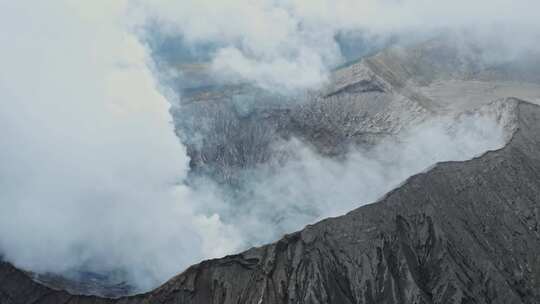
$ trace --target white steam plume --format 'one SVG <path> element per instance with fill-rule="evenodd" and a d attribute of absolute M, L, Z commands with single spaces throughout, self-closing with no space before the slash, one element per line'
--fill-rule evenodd
<path fill-rule="evenodd" d="M 429 25 L 430 29 L 476 24 L 477 16 L 488 28 L 491 23 L 515 23 L 526 29 L 537 26 L 536 1 L 455 1 L 444 4 L 417 0 L 399 1 L 239 1 L 226 0 L 168 1 L 137 1 L 137 9 L 131 10 L 126 0 L 32 2 L 0 0 L 0 24 L 4 30 L 0 38 L 0 145 L 0 251 L 3 257 L 20 267 L 39 272 L 62 272 L 81 269 L 106 272 L 118 269 L 127 271 L 130 279 L 144 289 L 151 288 L 199 259 L 222 255 L 248 243 L 259 243 L 276 237 L 280 232 L 298 228 L 318 218 L 337 214 L 372 200 L 409 175 L 439 160 L 467 158 L 502 144 L 500 133 L 490 133 L 494 125 L 481 122 L 480 131 L 449 136 L 428 126 L 404 143 L 380 146 L 378 155 L 354 154 L 344 163 L 325 160 L 302 147 L 299 160 L 289 164 L 278 173 L 261 174 L 260 181 L 253 184 L 255 203 L 244 211 L 230 210 L 219 197 L 194 192 L 182 184 L 189 168 L 185 149 L 174 135 L 167 102 L 159 92 L 147 64 L 147 52 L 127 25 L 147 21 L 147 12 L 175 33 L 181 33 L 190 43 L 211 42 L 218 45 L 211 61 L 216 74 L 255 82 L 264 87 L 290 90 L 315 86 L 326 80 L 328 69 L 341 61 L 340 49 L 334 37 L 340 31 L 366 30 L 373 34 L 393 32 L 398 27 L 411 31 Z M 269 211 L 284 217 L 285 221 L 269 221 Z M 217 214 L 237 213 L 244 216 L 226 220 Z M 528 10 L 517 18 L 514 14 L 521 6 Z"/>
<path fill-rule="evenodd" d="M 41 272 L 62 272 L 83 268 L 92 271 L 126 270 L 131 280 L 143 288 L 152 287 L 199 259 L 222 254 L 234 248 L 236 242 L 227 235 L 234 232 L 221 224 L 218 216 L 200 216 L 194 213 L 190 190 L 182 184 L 188 169 L 188 156 L 173 131 L 168 103 L 159 92 L 147 64 L 147 51 L 127 28 L 127 1 L 56 1 L 52 2 L 18 1 L 0 1 L 0 26 L 4 29 L 0 39 L 0 130 L 0 251 L 6 259 L 23 268 Z"/>
<path fill-rule="evenodd" d="M 289 90 L 312 88 L 327 80 L 328 69 L 341 63 L 343 59 L 336 36 L 359 32 L 366 37 L 388 37 L 407 34 L 407 38 L 430 35 L 443 31 L 458 31 L 467 36 L 472 36 L 475 41 L 507 56 L 518 50 L 522 54 L 531 49 L 539 51 L 540 22 L 536 12 L 540 10 L 540 2 L 533 0 L 488 0 L 468 1 L 464 0 L 448 1 L 416 0 L 268 0 L 247 1 L 242 0 L 161 0 L 157 1 L 139 1 L 154 21 L 161 25 L 163 31 L 181 35 L 188 45 L 211 43 L 215 45 L 211 61 L 214 73 L 224 79 L 238 81 L 255 81 L 259 86 L 269 89 Z"/>
<path fill-rule="evenodd" d="M 222 219 L 244 228 L 242 232 L 242 240 L 258 245 L 272 241 L 286 233 L 298 230 L 306 225 L 328 217 L 338 216 L 365 204 L 374 202 L 409 177 L 420 172 L 441 161 L 463 161 L 480 155 L 486 151 L 501 148 L 508 138 L 513 116 L 510 104 L 502 104 L 502 110 L 489 110 L 458 117 L 438 117 L 422 123 L 394 138 L 388 138 L 368 150 L 352 150 L 340 160 L 322 156 L 305 144 L 295 139 L 282 144 L 279 148 L 293 153 L 294 157 L 281 166 L 261 166 L 255 174 L 250 174 L 244 186 L 246 190 L 236 195 L 240 198 L 238 203 L 218 204 L 224 200 L 215 200 L 206 206 L 202 200 L 200 207 L 211 214 L 216 212 L 222 215 Z M 201 191 L 206 193 L 215 191 L 211 183 L 201 183 Z"/>

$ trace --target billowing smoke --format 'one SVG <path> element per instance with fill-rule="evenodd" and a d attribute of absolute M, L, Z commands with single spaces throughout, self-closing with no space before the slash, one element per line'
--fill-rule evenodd
<path fill-rule="evenodd" d="M 0 24 L 6 31 L 1 35 L 0 112 L 1 143 L 0 164 L 0 249 L 6 259 L 23 268 L 41 272 L 66 272 L 76 269 L 100 272 L 119 270 L 127 271 L 129 280 L 144 288 L 148 288 L 178 272 L 183 267 L 204 257 L 216 256 L 235 248 L 235 238 L 228 239 L 229 230 L 220 223 L 219 217 L 195 215 L 190 190 L 183 185 L 189 159 L 174 133 L 168 103 L 159 92 L 149 69 L 147 51 L 127 28 L 126 1 L 105 1 L 77 3 L 71 1 L 39 2 L 10 1 L 1 3 Z"/>
<path fill-rule="evenodd" d="M 454 121 L 428 121 L 396 139 L 389 139 L 368 150 L 355 150 L 338 160 L 327 159 L 295 139 L 282 143 L 283 149 L 296 151 L 291 160 L 276 167 L 261 167 L 243 187 L 248 190 L 232 197 L 210 181 L 192 188 L 185 185 L 190 165 L 186 150 L 175 135 L 169 112 L 169 102 L 164 97 L 176 98 L 156 83 L 148 50 L 134 33 L 146 26 L 154 26 L 150 33 L 180 37 L 188 63 L 208 64 L 217 78 L 243 82 L 253 82 L 266 89 L 288 91 L 318 87 L 327 80 L 329 69 L 347 60 L 342 39 L 355 36 L 359 30 L 363 39 L 381 44 L 395 33 L 432 30 L 448 27 L 466 27 L 481 20 L 482 29 L 509 23 L 529 29 L 537 24 L 536 1 L 456 1 L 443 5 L 421 0 L 397 1 L 272 1 L 268 0 L 254 1 L 93 1 L 79 2 L 60 0 L 53 2 L 0 1 L 0 24 L 4 30 L 0 38 L 0 133 L 0 252 L 4 258 L 22 268 L 38 272 L 66 273 L 81 270 L 105 273 L 123 271 L 129 281 L 142 289 L 154 287 L 192 263 L 207 257 L 215 257 L 270 240 L 318 219 L 339 214 L 376 199 L 409 176 L 426 168 L 438 161 L 466 159 L 503 145 L 506 134 L 494 116 L 470 116 Z M 513 13 L 521 7 L 527 8 L 518 18 Z"/>

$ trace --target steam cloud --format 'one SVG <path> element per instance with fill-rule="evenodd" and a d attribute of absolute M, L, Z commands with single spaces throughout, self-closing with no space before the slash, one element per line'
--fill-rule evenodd
<path fill-rule="evenodd" d="M 0 24 L 5 30 L 0 37 L 0 131 L 0 252 L 4 258 L 20 267 L 38 272 L 67 272 L 81 268 L 102 273 L 121 269 L 141 290 L 154 287 L 185 267 L 203 258 L 220 256 L 251 244 L 259 244 L 320 218 L 338 214 L 372 201 L 408 176 L 440 160 L 469 158 L 504 144 L 504 133 L 491 117 L 464 119 L 452 134 L 443 123 L 426 123 L 398 142 L 386 142 L 369 153 L 357 151 L 341 162 L 322 158 L 294 140 L 288 145 L 298 145 L 298 159 L 287 164 L 277 172 L 263 172 L 250 186 L 255 194 L 251 206 L 234 217 L 235 209 L 218 192 L 205 187 L 195 190 L 184 185 L 189 167 L 185 149 L 174 134 L 167 100 L 163 96 L 174 96 L 158 86 L 152 74 L 148 51 L 135 34 L 141 24 L 157 22 L 160 31 L 181 36 L 193 50 L 204 44 L 213 70 L 219 77 L 255 82 L 264 88 L 290 90 L 311 88 L 326 81 L 328 70 L 345 59 L 335 35 L 363 31 L 375 39 L 397 32 L 426 32 L 441 28 L 480 25 L 483 30 L 506 23 L 524 28 L 524 45 L 537 27 L 536 1 L 455 1 L 443 4 L 425 0 L 393 1 L 307 1 L 238 1 L 94 1 L 79 2 L 59 1 L 52 2 L 0 1 Z"/>
<path fill-rule="evenodd" d="M 23 268 L 41 272 L 64 272 L 82 268 L 93 271 L 127 270 L 130 279 L 142 288 L 148 288 L 176 273 L 180 268 L 201 258 L 219 255 L 235 247 L 234 239 L 223 242 L 229 229 L 221 224 L 217 216 L 206 217 L 194 214 L 190 190 L 182 184 L 188 169 L 188 160 L 184 148 L 175 136 L 168 111 L 169 104 L 157 90 L 153 77 L 147 66 L 147 51 L 133 34 L 126 30 L 126 1 L 106 1 L 78 3 L 63 1 L 45 3 L 10 1 L 2 4 L 0 25 L 7 30 L 1 37 L 0 112 L 1 143 L 0 162 L 0 248 L 5 258 Z"/>
<path fill-rule="evenodd" d="M 172 35 L 180 35 L 191 48 L 206 45 L 213 71 L 222 78 L 239 81 L 255 81 L 259 86 L 269 89 L 289 90 L 304 89 L 319 85 L 327 80 L 329 69 L 349 59 L 344 57 L 343 47 L 338 38 L 353 39 L 363 38 L 357 48 L 368 47 L 364 45 L 399 37 L 409 40 L 423 38 L 446 31 L 458 32 L 465 39 L 471 39 L 493 52 L 488 57 L 502 60 L 529 51 L 539 51 L 540 26 L 536 12 L 540 7 L 539 2 L 534 0 L 453 1 L 405 0 L 261 0 L 257 1 L 229 0 L 220 1 L 208 0 L 184 1 L 162 0 L 146 6 L 144 10 L 148 13 L 148 18 L 161 25 L 162 30 Z"/>
<path fill-rule="evenodd" d="M 478 156 L 486 151 L 498 149 L 504 145 L 510 134 L 512 111 L 507 108 L 501 111 L 481 110 L 472 114 L 465 114 L 458 117 L 441 117 L 428 120 L 394 138 L 388 138 L 370 149 L 349 151 L 345 158 L 338 160 L 322 156 L 303 143 L 295 139 L 280 144 L 279 150 L 294 151 L 294 157 L 282 165 L 262 165 L 254 175 L 249 174 L 244 186 L 245 190 L 235 194 L 235 203 L 222 199 L 227 196 L 215 190 L 220 188 L 207 181 L 199 183 L 198 191 L 206 193 L 215 193 L 221 200 L 209 200 L 210 204 L 200 201 L 203 210 L 210 213 L 219 213 L 226 222 L 235 223 L 242 231 L 242 241 L 258 244 L 272 241 L 286 233 L 298 230 L 307 224 L 329 217 L 341 215 L 360 206 L 377 200 L 411 176 L 424 170 L 438 162 L 450 160 L 461 161 Z M 491 109 L 491 105 L 485 109 Z"/>

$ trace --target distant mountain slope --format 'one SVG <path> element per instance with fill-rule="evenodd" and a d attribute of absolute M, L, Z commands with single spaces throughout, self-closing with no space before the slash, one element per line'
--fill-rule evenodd
<path fill-rule="evenodd" d="M 172 112 L 178 134 L 187 146 L 192 162 L 193 173 L 211 176 L 220 183 L 238 183 L 243 169 L 249 169 L 282 157 L 281 151 L 276 152 L 273 147 L 282 140 L 295 137 L 312 146 L 322 155 L 333 157 L 343 155 L 352 147 L 369 147 L 390 136 L 396 136 L 400 132 L 411 128 L 434 116 L 455 114 L 474 109 L 497 99 L 512 96 L 540 104 L 540 61 L 536 59 L 518 59 L 511 61 L 491 62 L 474 46 L 447 36 L 410 46 L 402 47 L 390 47 L 332 72 L 329 83 L 323 88 L 304 94 L 292 96 L 284 96 L 247 85 L 220 86 L 213 84 L 182 90 L 182 106 L 174 108 Z"/>
<path fill-rule="evenodd" d="M 71 296 L 64 292 L 50 290 L 34 282 L 25 274 L 6 263 L 0 264 L 0 304 L 113 303 L 381 303 L 540 303 L 540 183 L 540 107 L 510 98 L 507 102 L 514 104 L 516 129 L 511 140 L 503 149 L 491 152 L 470 161 L 441 163 L 428 171 L 412 177 L 405 183 L 376 203 L 359 208 L 343 216 L 325 220 L 285 237 L 277 243 L 249 250 L 241 254 L 203 262 L 190 268 L 153 292 L 144 295 L 116 300 Z"/>

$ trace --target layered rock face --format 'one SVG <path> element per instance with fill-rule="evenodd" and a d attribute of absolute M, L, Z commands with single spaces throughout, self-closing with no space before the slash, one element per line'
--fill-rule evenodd
<path fill-rule="evenodd" d="M 0 264 L 0 304 L 34 303 L 38 304 L 61 303 L 312 303 L 540 303 L 540 183 L 540 107 L 514 99 L 507 99 L 507 103 L 513 105 L 515 130 L 508 144 L 503 148 L 469 161 L 441 163 L 426 172 L 411 177 L 401 186 L 376 203 L 359 208 L 341 217 L 328 219 L 286 236 L 274 244 L 252 249 L 240 254 L 203 262 L 190 268 L 161 287 L 147 294 L 114 300 L 70 295 L 65 292 L 52 290 L 35 283 L 24 273 L 5 263 Z"/>

